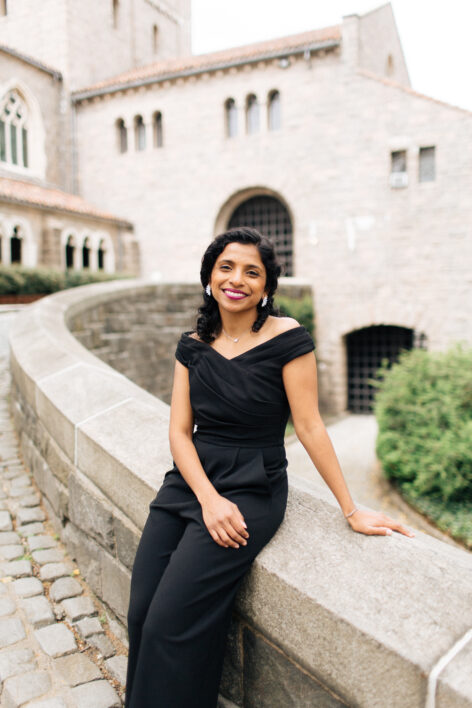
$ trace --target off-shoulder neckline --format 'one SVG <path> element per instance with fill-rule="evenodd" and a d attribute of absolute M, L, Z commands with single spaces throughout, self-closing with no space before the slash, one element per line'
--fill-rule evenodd
<path fill-rule="evenodd" d="M 233 361 L 242 357 L 253 351 L 262 347 L 287 334 L 296 330 L 307 329 L 302 324 L 288 329 L 253 347 L 245 351 L 240 354 L 230 358 L 226 357 L 215 349 L 208 343 L 190 336 L 195 330 L 184 331 L 182 336 L 186 335 L 187 339 L 194 342 L 199 345 L 203 345 L 215 353 L 220 357 L 226 361 Z"/>

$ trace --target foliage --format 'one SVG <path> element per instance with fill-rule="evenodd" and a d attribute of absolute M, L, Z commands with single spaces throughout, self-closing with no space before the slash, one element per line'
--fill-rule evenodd
<path fill-rule="evenodd" d="M 312 337 L 314 337 L 314 315 L 313 302 L 310 295 L 306 295 L 301 298 L 297 298 L 286 296 L 277 295 L 274 299 L 274 304 L 280 308 L 281 315 L 292 317 L 295 319 L 309 331 Z"/>
<path fill-rule="evenodd" d="M 29 294 L 47 294 L 67 288 L 90 283 L 128 277 L 134 277 L 125 274 L 82 271 L 75 271 L 69 270 L 65 272 L 41 267 L 31 268 L 18 265 L 0 266 L 0 295 Z"/>
<path fill-rule="evenodd" d="M 387 477 L 395 483 L 408 501 L 440 525 L 472 545 L 472 427 L 472 350 L 457 342 L 446 352 L 430 352 L 420 349 L 401 352 L 398 362 L 389 367 L 388 361 L 384 360 L 374 379 L 369 382 L 377 388 L 374 407 L 379 429 L 376 445 L 376 452 Z"/>

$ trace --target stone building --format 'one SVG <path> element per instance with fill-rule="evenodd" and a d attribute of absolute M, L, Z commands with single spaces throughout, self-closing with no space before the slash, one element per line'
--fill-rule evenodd
<path fill-rule="evenodd" d="M 135 237 L 116 221 L 125 254 L 141 251 L 141 274 L 163 279 L 197 280 L 201 255 L 211 237 L 229 226 L 245 223 L 258 227 L 274 240 L 287 277 L 311 283 L 314 297 L 321 405 L 325 411 L 370 410 L 372 393 L 367 380 L 383 357 L 395 358 L 401 348 L 419 346 L 440 350 L 457 340 L 472 341 L 471 254 L 472 114 L 412 90 L 390 3 L 362 16 L 345 16 L 340 25 L 205 55 L 191 56 L 189 38 L 190 2 L 139 0 L 80 3 L 80 18 L 73 1 L 44 0 L 34 31 L 27 11 L 35 0 L 16 0 L 10 17 L 0 18 L 0 42 L 5 42 L 0 67 L 10 89 L 40 108 L 46 147 L 42 174 L 27 179 L 47 188 L 47 181 L 77 195 L 86 203 L 133 224 Z M 55 238 L 42 252 L 50 254 L 59 246 L 64 263 L 66 241 Z M 35 63 L 19 54 L 34 47 Z M 46 34 L 57 39 L 47 46 L 41 40 Z M 137 257 L 122 256 L 122 267 Z M 41 62 L 57 67 L 55 73 Z"/>

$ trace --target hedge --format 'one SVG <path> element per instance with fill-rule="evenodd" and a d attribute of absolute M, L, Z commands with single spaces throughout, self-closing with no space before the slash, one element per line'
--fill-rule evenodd
<path fill-rule="evenodd" d="M 311 295 L 306 295 L 301 298 L 295 298 L 287 296 L 275 296 L 274 301 L 274 305 L 280 309 L 280 313 L 284 316 L 289 316 L 295 319 L 309 331 L 312 337 L 314 337 L 314 316 L 313 301 Z"/>
<path fill-rule="evenodd" d="M 390 367 L 386 359 L 370 383 L 376 387 L 374 409 L 379 429 L 376 445 L 376 452 L 386 476 L 396 485 L 407 501 L 434 521 L 437 526 L 472 548 L 472 350 L 461 343 L 456 343 L 444 352 L 430 352 L 420 349 L 401 352 L 397 362 Z"/>
<path fill-rule="evenodd" d="M 39 267 L 32 268 L 14 265 L 0 266 L 0 295 L 47 294 L 60 290 L 90 283 L 122 278 L 135 277 L 125 273 L 116 273 L 90 272 L 86 270 L 80 271 L 71 270 L 63 271 Z"/>

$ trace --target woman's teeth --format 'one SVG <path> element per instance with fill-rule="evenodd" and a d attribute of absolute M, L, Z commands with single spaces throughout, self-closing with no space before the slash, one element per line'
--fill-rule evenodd
<path fill-rule="evenodd" d="M 247 296 L 246 295 L 246 294 L 240 292 L 229 290 L 224 290 L 225 293 L 229 298 L 234 299 L 241 299 Z"/>

